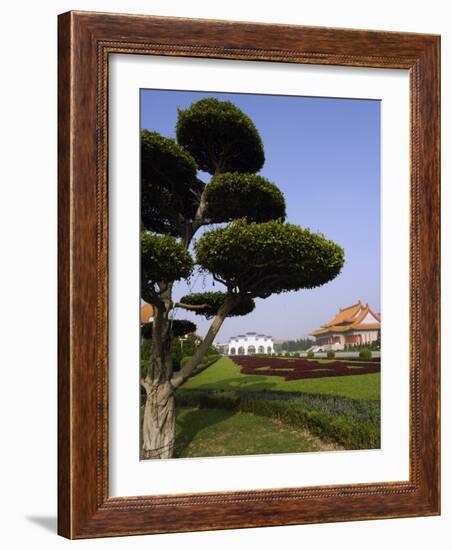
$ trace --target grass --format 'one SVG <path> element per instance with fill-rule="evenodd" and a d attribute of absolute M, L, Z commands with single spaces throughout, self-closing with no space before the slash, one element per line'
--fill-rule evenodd
<path fill-rule="evenodd" d="M 286 381 L 283 377 L 258 375 L 245 375 L 240 373 L 240 367 L 227 357 L 223 357 L 199 374 L 191 378 L 183 385 L 183 389 L 202 389 L 232 391 L 236 390 L 255 391 L 273 391 L 310 393 L 344 397 L 353 399 L 380 400 L 380 374 L 376 373 L 338 377 L 328 377 L 313 379 L 294 380 Z"/>
<path fill-rule="evenodd" d="M 197 457 L 245 455 L 315 451 L 337 449 L 337 446 L 327 446 L 305 430 L 286 425 L 274 419 L 243 412 L 235 412 L 230 410 L 182 408 L 177 411 L 177 423 L 175 457 Z"/>
<path fill-rule="evenodd" d="M 225 456 L 346 449 L 368 449 L 380 447 L 380 377 L 379 373 L 296 380 L 286 380 L 282 377 L 265 375 L 265 367 L 260 375 L 245 375 L 240 373 L 240 367 L 227 357 L 223 357 L 189 380 L 176 392 L 177 427 L 175 457 Z M 322 359 L 325 364 L 332 359 Z"/>
<path fill-rule="evenodd" d="M 341 445 L 344 449 L 371 449 L 380 447 L 380 402 L 372 400 L 359 400 L 315 394 L 265 391 L 257 392 L 210 390 L 179 390 L 176 394 L 176 408 L 209 409 L 247 413 L 276 420 L 286 426 L 290 426 L 299 430 L 311 433 L 323 441 Z"/>

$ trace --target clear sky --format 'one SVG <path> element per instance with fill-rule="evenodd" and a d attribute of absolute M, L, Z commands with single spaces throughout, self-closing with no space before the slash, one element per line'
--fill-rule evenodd
<path fill-rule="evenodd" d="M 231 101 L 253 120 L 263 140 L 266 160 L 260 174 L 275 183 L 285 195 L 288 221 L 320 232 L 344 247 L 346 263 L 340 275 L 334 280 L 319 288 L 283 294 L 256 300 L 256 310 L 247 316 L 227 319 L 221 329 L 216 341 L 225 342 L 233 335 L 251 331 L 268 334 L 277 339 L 294 339 L 304 336 L 332 318 L 338 309 L 355 303 L 359 300 L 370 305 L 376 312 L 380 312 L 380 102 L 376 100 L 345 99 L 181 91 L 141 90 L 141 127 L 157 132 L 167 137 L 174 137 L 178 108 L 185 109 L 194 101 L 208 97 Z M 195 275 L 191 283 L 192 291 L 224 290 L 217 284 L 213 287 L 211 278 Z M 211 322 L 185 311 L 179 311 L 175 317 L 191 319 L 197 324 L 199 334 L 204 335 Z M 189 291 L 186 284 L 178 284 L 175 290 L 176 299 Z"/>

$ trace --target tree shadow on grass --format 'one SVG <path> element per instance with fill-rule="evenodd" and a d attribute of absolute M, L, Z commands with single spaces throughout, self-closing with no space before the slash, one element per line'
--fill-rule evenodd
<path fill-rule="evenodd" d="M 236 414 L 235 410 L 212 409 L 207 409 L 203 408 L 192 410 L 182 409 L 179 410 L 185 413 L 177 418 L 177 431 L 175 447 L 175 457 L 178 458 L 182 457 L 196 436 L 203 430 L 228 419 Z"/>

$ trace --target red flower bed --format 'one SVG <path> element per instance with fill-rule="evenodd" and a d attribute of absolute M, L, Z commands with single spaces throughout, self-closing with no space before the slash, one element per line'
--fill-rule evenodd
<path fill-rule="evenodd" d="M 256 375 L 275 376 L 283 377 L 287 380 L 294 380 L 303 379 L 366 374 L 380 372 L 380 364 L 377 362 L 353 362 L 352 368 L 343 362 L 337 361 L 322 363 L 317 361 L 302 359 L 286 359 L 270 357 L 242 356 L 232 356 L 231 359 L 239 366 L 242 374 Z"/>

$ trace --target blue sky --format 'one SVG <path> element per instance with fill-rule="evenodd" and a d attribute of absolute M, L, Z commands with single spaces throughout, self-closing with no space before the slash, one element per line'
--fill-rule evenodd
<path fill-rule="evenodd" d="M 266 95 L 152 90 L 141 90 L 141 127 L 158 132 L 167 137 L 174 137 L 178 108 L 185 109 L 194 101 L 207 97 L 231 101 L 253 120 L 263 140 L 266 160 L 260 174 L 274 182 L 285 195 L 287 210 L 287 221 L 321 232 L 345 248 L 346 263 L 340 275 L 333 281 L 319 288 L 273 296 L 265 300 L 256 300 L 256 310 L 247 316 L 227 319 L 217 338 L 217 342 L 225 342 L 230 336 L 248 331 L 264 332 L 278 339 L 293 339 L 302 337 L 333 317 L 336 311 L 359 301 L 368 302 L 375 311 L 380 311 L 380 102 L 375 100 L 322 98 Z M 218 284 L 213 288 L 210 277 L 194 277 L 191 283 L 192 291 L 221 290 Z M 182 311 L 176 317 L 192 319 L 197 325 L 199 334 L 204 335 L 210 323 L 199 316 Z M 186 284 L 178 284 L 175 290 L 176 298 L 188 292 Z"/>

